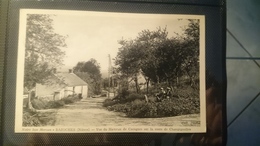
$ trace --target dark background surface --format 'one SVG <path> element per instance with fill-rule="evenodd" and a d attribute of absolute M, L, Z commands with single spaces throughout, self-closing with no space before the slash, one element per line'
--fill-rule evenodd
<path fill-rule="evenodd" d="M 233 146 L 234 145 L 239 146 L 250 145 L 254 146 L 260 144 L 259 134 L 260 124 L 260 106 L 259 108 L 260 100 L 259 98 L 260 88 L 260 46 L 259 36 L 260 32 L 260 1 L 256 0 L 250 0 L 246 1 L 240 0 L 227 0 L 227 55 L 226 59 L 227 69 L 227 79 L 228 83 L 227 94 L 227 110 L 228 138 L 227 145 Z M 208 1 L 191 0 L 192 3 L 198 2 L 205 5 L 209 4 L 214 12 L 214 8 L 213 5 L 221 4 L 221 1 L 208 0 Z M 163 136 L 162 145 L 169 145 L 172 141 L 175 135 L 170 134 Z M 1 50 L 0 57 L 1 61 L 0 68 L 1 66 L 1 81 L 3 80 L 2 71 L 4 52 Z M 15 67 L 9 71 L 11 74 L 10 81 L 14 81 Z M 1 33 L 4 29 L 3 20 L 1 23 Z M 184 4 L 189 0 L 182 1 L 178 0 L 178 2 Z M 9 140 L 15 140 L 11 137 L 5 134 L 5 138 L 8 136 Z M 3 44 L 3 36 L 1 36 L 1 49 Z M 12 57 L 8 60 L 15 63 Z M 1 11 L 5 11 L 5 7 L 1 7 Z M 11 55 L 13 52 L 15 56 L 15 50 L 11 50 Z M 166 0 L 161 2 L 170 2 Z M 13 107 L 13 105 L 4 105 L 9 106 Z M 154 145 L 153 141 L 150 145 Z M 16 20 L 14 23 L 18 23 Z M 172 0 L 176 2 L 177 0 Z"/>
<path fill-rule="evenodd" d="M 17 58 L 18 28 L 19 21 L 18 17 L 20 8 L 62 9 L 94 10 L 107 11 L 129 12 L 144 13 L 163 13 L 186 14 L 205 15 L 206 19 L 206 68 L 216 79 L 225 88 L 226 77 L 225 74 L 225 63 L 223 59 L 225 59 L 225 40 L 225 28 L 225 9 L 220 8 L 219 5 L 207 5 L 206 3 L 202 5 L 187 5 L 187 3 L 178 4 L 176 5 L 168 4 L 128 3 L 109 3 L 93 2 L 85 3 L 82 1 L 75 3 L 67 2 L 69 3 L 62 3 L 59 1 L 50 2 L 42 1 L 35 2 L 25 1 L 11 1 L 9 5 L 9 15 L 7 42 L 6 60 L 7 66 L 5 70 L 5 83 L 3 111 L 5 111 L 3 115 L 4 119 L 3 124 L 3 133 L 4 145 L 12 145 L 10 144 L 19 145 L 28 143 L 35 144 L 46 144 L 46 143 L 66 145 L 81 145 L 106 144 L 104 140 L 105 134 L 29 134 L 14 134 L 15 100 L 16 67 Z M 107 137 L 111 145 L 121 145 L 126 144 L 130 145 L 146 143 L 154 144 L 157 140 L 154 142 L 149 142 L 154 139 L 160 139 L 163 134 L 109 134 Z M 168 140 L 172 140 L 176 137 L 175 134 L 168 134 L 161 138 L 170 136 Z M 225 98 L 224 93 L 221 97 Z M 163 145 L 166 143 L 162 140 Z M 94 140 L 98 138 L 98 142 Z"/>
<path fill-rule="evenodd" d="M 228 139 L 227 146 L 255 146 L 260 144 L 260 94 L 260 43 L 259 39 L 260 33 L 260 0 L 227 0 L 227 74 L 228 83 L 227 94 L 227 109 L 228 131 Z"/>

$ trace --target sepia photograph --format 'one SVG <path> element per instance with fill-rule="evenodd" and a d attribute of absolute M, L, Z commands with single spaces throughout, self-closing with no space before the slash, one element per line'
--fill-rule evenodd
<path fill-rule="evenodd" d="M 205 19 L 203 15 L 135 13 L 88 11 L 58 10 L 20 9 L 19 30 L 16 95 L 15 128 L 15 133 L 145 133 L 183 133 L 206 132 L 206 120 L 205 53 Z"/>

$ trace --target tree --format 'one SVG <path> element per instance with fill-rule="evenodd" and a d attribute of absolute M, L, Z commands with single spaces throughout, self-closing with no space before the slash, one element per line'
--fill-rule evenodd
<path fill-rule="evenodd" d="M 173 72 L 173 67 L 170 63 L 177 63 L 172 61 L 168 58 L 178 58 L 176 57 L 171 57 L 174 53 L 174 46 L 175 40 L 167 38 L 168 34 L 166 28 L 162 29 L 159 26 L 156 31 L 145 30 L 141 31 L 138 35 L 136 39 L 132 40 L 121 40 L 120 43 L 123 46 L 119 50 L 119 52 L 117 56 L 116 63 L 119 67 L 120 72 L 128 77 L 132 77 L 136 84 L 136 89 L 138 92 L 138 86 L 137 75 L 141 73 L 143 74 L 146 80 L 147 91 L 148 93 L 148 88 L 150 80 L 151 81 L 157 84 L 168 79 L 166 76 Z M 170 57 L 164 58 L 166 53 Z"/>
<path fill-rule="evenodd" d="M 158 53 L 157 55 L 158 49 L 167 39 L 168 33 L 166 29 L 167 28 L 161 29 L 160 27 L 155 30 L 156 31 L 145 30 L 141 31 L 138 35 L 137 39 L 139 44 L 140 42 L 142 46 L 142 48 L 146 54 L 142 60 L 141 68 L 142 72 L 147 78 L 147 82 L 148 84 L 150 80 L 156 83 L 160 83 L 161 79 L 160 73 L 159 66 L 161 59 L 161 57 Z"/>
<path fill-rule="evenodd" d="M 25 67 L 24 86 L 30 90 L 34 87 L 36 83 L 42 83 L 46 82 L 48 77 L 52 74 L 54 69 L 61 65 L 63 61 L 63 57 L 65 56 L 65 52 L 60 49 L 60 47 L 66 47 L 65 41 L 66 37 L 55 33 L 53 26 L 53 21 L 50 15 L 36 14 L 28 14 L 27 17 L 26 39 L 25 50 Z"/>
<path fill-rule="evenodd" d="M 116 64 L 121 75 L 131 79 L 135 81 L 136 87 L 136 91 L 139 92 L 137 76 L 141 73 L 146 78 L 147 91 L 148 92 L 149 81 L 153 82 L 156 86 L 160 83 L 167 83 L 170 87 L 174 84 L 179 84 L 179 78 L 186 74 L 190 77 L 191 83 L 198 74 L 199 64 L 198 65 L 199 49 L 199 21 L 197 20 L 190 19 L 187 27 L 184 31 L 184 36 L 173 38 L 168 38 L 168 33 L 166 28 L 158 28 L 154 31 L 146 30 L 139 32 L 136 38 L 131 40 L 120 40 L 119 43 L 121 46 L 117 55 L 116 60 Z"/>
<path fill-rule="evenodd" d="M 94 94 L 100 94 L 101 92 L 101 79 L 100 67 L 98 63 L 95 59 L 94 60 L 93 58 L 86 62 L 78 62 L 76 66 L 73 69 L 75 74 L 76 74 L 90 85 L 90 91 L 92 88 Z"/>
<path fill-rule="evenodd" d="M 106 78 L 102 79 L 102 86 L 106 91 L 108 89 L 110 85 L 110 81 L 109 78 Z"/>
<path fill-rule="evenodd" d="M 189 19 L 189 23 L 187 28 L 186 28 L 184 32 L 186 36 L 185 37 L 185 59 L 183 62 L 183 68 L 188 76 L 189 76 L 190 81 L 190 85 L 193 86 L 195 83 L 195 78 L 198 78 L 199 74 L 199 47 L 200 33 L 199 20 L 197 19 Z"/>
<path fill-rule="evenodd" d="M 144 57 L 144 52 L 140 49 L 140 45 L 138 44 L 133 40 L 125 41 L 127 40 L 120 40 L 119 43 L 123 46 L 120 48 L 116 58 L 115 63 L 118 67 L 118 71 L 122 74 L 120 75 L 124 77 L 131 80 L 129 82 L 133 80 L 135 83 L 136 92 L 138 93 L 140 90 L 140 88 L 138 84 L 138 76 L 140 72 L 141 59 Z"/>
<path fill-rule="evenodd" d="M 29 100 L 28 105 L 29 109 L 33 109 L 31 105 L 31 100 L 32 90 L 35 86 L 37 82 L 42 84 L 48 82 L 48 78 L 50 78 L 54 71 L 58 66 L 62 65 L 63 59 L 66 53 L 59 48 L 62 47 L 66 47 L 65 41 L 66 37 L 58 34 L 54 32 L 53 24 L 53 20 L 52 20 L 50 15 L 36 14 L 28 14 L 27 17 L 26 32 L 25 55 L 25 60 L 24 83 L 24 87 L 29 90 Z"/>
<path fill-rule="evenodd" d="M 171 86 L 173 82 L 174 78 L 175 79 L 178 81 L 177 79 L 182 75 L 183 71 L 181 66 L 185 57 L 184 54 L 183 44 L 180 40 L 172 39 L 167 39 L 158 47 L 156 52 L 156 56 L 160 56 L 159 59 L 158 69 L 158 73 L 161 79 L 161 81 L 166 82 Z M 175 83 L 178 84 L 178 82 Z"/>

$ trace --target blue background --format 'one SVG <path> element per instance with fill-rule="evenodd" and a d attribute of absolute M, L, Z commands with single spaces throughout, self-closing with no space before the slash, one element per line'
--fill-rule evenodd
<path fill-rule="evenodd" d="M 226 61 L 227 65 L 227 109 L 228 137 L 227 146 L 255 146 L 260 145 L 260 94 L 260 36 L 260 0 L 227 0 L 227 57 Z"/>

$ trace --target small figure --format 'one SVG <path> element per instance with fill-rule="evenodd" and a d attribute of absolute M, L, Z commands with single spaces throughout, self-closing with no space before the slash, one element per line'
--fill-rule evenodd
<path fill-rule="evenodd" d="M 166 96 L 167 99 L 170 99 L 171 98 L 173 94 L 172 95 L 172 91 L 170 87 L 167 87 Z"/>
<path fill-rule="evenodd" d="M 146 103 L 150 102 L 149 101 L 148 97 L 146 96 L 148 95 L 144 95 Z"/>
<path fill-rule="evenodd" d="M 164 99 L 166 94 L 165 90 L 162 88 L 160 88 L 160 92 L 156 94 L 157 101 L 162 101 L 162 99 Z"/>

